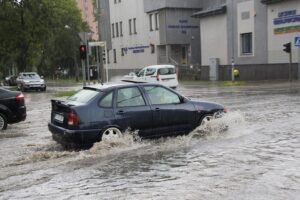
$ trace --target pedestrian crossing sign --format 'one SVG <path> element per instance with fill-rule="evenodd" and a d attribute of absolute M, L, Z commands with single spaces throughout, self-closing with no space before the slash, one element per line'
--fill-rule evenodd
<path fill-rule="evenodd" d="M 295 37 L 294 44 L 295 47 L 300 47 L 300 37 Z"/>

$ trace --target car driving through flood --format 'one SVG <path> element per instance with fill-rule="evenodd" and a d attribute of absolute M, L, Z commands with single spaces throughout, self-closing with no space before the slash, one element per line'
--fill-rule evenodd
<path fill-rule="evenodd" d="M 222 105 L 202 100 L 191 100 L 169 88 L 159 84 L 122 82 L 105 85 L 98 85 L 85 87 L 65 101 L 57 100 L 52 100 L 52 104 L 51 121 L 48 125 L 54 140 L 66 146 L 91 146 L 93 143 L 104 140 L 111 140 L 121 137 L 124 132 L 129 128 L 132 130 L 138 130 L 138 136 L 142 138 L 156 138 L 166 136 L 174 136 L 182 134 L 187 134 L 200 125 L 226 112 L 226 108 Z"/>

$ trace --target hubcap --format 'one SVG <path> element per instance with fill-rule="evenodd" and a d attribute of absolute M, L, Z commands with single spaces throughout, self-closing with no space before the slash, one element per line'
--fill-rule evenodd
<path fill-rule="evenodd" d="M 207 126 L 208 123 L 212 120 L 212 116 L 205 116 L 202 121 L 201 124 L 201 126 Z"/>
<path fill-rule="evenodd" d="M 112 141 L 117 139 L 121 137 L 122 135 L 121 131 L 119 129 L 115 128 L 108 128 L 108 129 L 104 131 L 102 137 L 102 141 Z"/>

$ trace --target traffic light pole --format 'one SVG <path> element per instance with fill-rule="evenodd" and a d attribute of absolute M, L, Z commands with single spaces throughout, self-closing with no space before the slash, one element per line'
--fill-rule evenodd
<path fill-rule="evenodd" d="M 289 81 L 292 81 L 292 50 L 289 54 Z"/>
<path fill-rule="evenodd" d="M 83 82 L 83 86 L 86 86 L 86 69 L 85 71 L 86 67 L 85 64 L 85 60 L 81 59 L 82 70 Z"/>

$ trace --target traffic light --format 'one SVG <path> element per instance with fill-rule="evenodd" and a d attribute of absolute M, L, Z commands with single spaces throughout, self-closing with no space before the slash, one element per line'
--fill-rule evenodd
<path fill-rule="evenodd" d="M 285 44 L 283 44 L 284 48 L 283 51 L 285 51 L 287 53 L 291 53 L 291 42 Z"/>
<path fill-rule="evenodd" d="M 85 60 L 86 58 L 86 52 L 87 50 L 86 45 L 80 45 L 79 52 L 80 50 L 80 59 Z"/>

